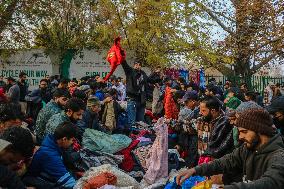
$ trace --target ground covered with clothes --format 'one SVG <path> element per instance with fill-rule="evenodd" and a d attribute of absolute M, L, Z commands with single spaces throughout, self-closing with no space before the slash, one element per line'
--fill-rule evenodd
<path fill-rule="evenodd" d="M 178 170 L 185 166 L 185 160 L 181 156 L 178 149 L 168 149 L 169 127 L 170 123 L 166 123 L 166 119 L 160 118 L 154 126 L 138 123 L 137 122 L 136 127 L 132 127 L 128 136 L 120 134 L 114 134 L 110 135 L 96 130 L 86 129 L 83 137 L 82 148 L 78 151 L 80 155 L 73 166 L 76 168 L 76 174 L 79 179 L 74 188 L 77 189 L 117 189 L 121 188 L 125 189 L 129 188 L 154 189 L 164 188 L 169 189 L 182 188 L 190 189 L 200 182 L 204 182 L 207 178 L 203 177 L 192 177 L 184 182 L 183 186 L 179 186 L 174 182 L 175 177 L 178 173 Z M 210 188 L 204 186 L 198 188 Z M 210 187 L 213 188 L 211 182 Z"/>

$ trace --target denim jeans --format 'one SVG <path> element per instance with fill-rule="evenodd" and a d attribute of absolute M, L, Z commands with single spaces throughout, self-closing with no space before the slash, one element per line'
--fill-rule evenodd
<path fill-rule="evenodd" d="M 128 100 L 127 103 L 127 108 L 128 122 L 129 126 L 135 125 L 135 122 L 143 121 L 144 122 L 145 109 L 145 105 L 141 105 L 141 103 L 136 101 Z"/>

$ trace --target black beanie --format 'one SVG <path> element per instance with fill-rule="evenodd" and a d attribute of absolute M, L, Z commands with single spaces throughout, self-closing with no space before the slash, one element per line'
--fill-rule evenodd
<path fill-rule="evenodd" d="M 273 136 L 275 130 L 274 129 L 272 126 L 273 125 L 273 121 L 269 113 L 264 109 L 248 109 L 250 110 L 246 110 L 239 114 L 239 116 L 236 121 L 236 125 L 237 127 L 241 127 L 255 132 L 261 134 L 269 136 Z"/>

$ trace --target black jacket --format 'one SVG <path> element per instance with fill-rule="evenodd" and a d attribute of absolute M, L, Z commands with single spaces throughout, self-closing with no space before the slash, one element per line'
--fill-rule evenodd
<path fill-rule="evenodd" d="M 126 77 L 126 91 L 127 97 L 134 99 L 134 100 L 139 102 L 143 105 L 147 104 L 146 103 L 146 91 L 148 86 L 147 82 L 148 78 L 145 72 L 141 70 L 142 71 L 138 71 L 128 65 L 126 61 L 125 61 L 121 64 L 124 70 Z"/>
<path fill-rule="evenodd" d="M 25 97 L 28 93 L 28 85 L 25 83 L 21 83 L 19 80 L 17 83 L 20 89 L 20 100 L 21 102 L 25 102 Z"/>
<path fill-rule="evenodd" d="M 221 158 L 217 159 L 212 162 L 208 164 L 203 164 L 199 166 L 195 167 L 197 175 L 201 175 L 208 176 L 214 175 L 222 173 L 224 174 L 229 173 L 242 173 L 243 177 L 246 182 L 233 183 L 230 185 L 226 185 L 224 189 L 284 189 L 284 145 L 282 137 L 278 134 L 271 138 L 269 142 L 256 151 L 254 151 L 247 149 L 246 145 L 242 145 L 242 146 L 236 149 L 230 154 L 228 154 Z"/>
<path fill-rule="evenodd" d="M 0 165 L 0 187 L 11 189 L 24 189 L 26 188 L 18 176 L 16 176 L 16 174 L 8 169 L 8 168 L 2 165 Z"/>

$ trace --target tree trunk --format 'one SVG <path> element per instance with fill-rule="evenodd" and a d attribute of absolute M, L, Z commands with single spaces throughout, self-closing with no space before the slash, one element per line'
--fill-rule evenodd
<path fill-rule="evenodd" d="M 248 10 L 245 8 L 247 0 L 242 0 L 237 2 L 236 5 L 236 23 L 235 42 L 235 46 L 236 46 L 235 50 L 236 52 L 235 57 L 236 55 L 235 64 L 235 72 L 237 76 L 247 76 L 251 75 L 250 66 L 250 55 L 251 57 L 250 51 L 250 47 L 252 35 L 250 28 L 251 27 L 248 21 L 247 13 Z"/>

